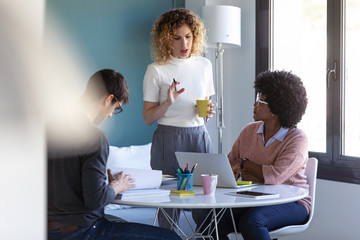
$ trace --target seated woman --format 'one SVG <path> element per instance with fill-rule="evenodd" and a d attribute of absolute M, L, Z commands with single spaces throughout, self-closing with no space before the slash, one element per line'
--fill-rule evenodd
<path fill-rule="evenodd" d="M 236 180 L 241 176 L 243 180 L 249 180 L 260 183 L 273 185 L 282 184 L 292 185 L 308 189 L 305 170 L 308 159 L 308 143 L 306 135 L 295 126 L 301 119 L 305 111 L 308 102 L 305 88 L 300 78 L 289 72 L 281 71 L 259 73 L 254 86 L 257 93 L 253 117 L 256 122 L 248 124 L 241 132 L 228 155 Z M 288 225 L 306 223 L 311 207 L 311 197 L 309 196 L 299 201 L 278 205 L 249 208 L 241 208 L 233 209 L 234 218 L 237 229 L 242 235 L 244 239 L 258 240 L 270 239 L 269 231 Z M 218 224 L 220 239 L 228 239 L 227 234 L 234 231 L 229 210 Z M 202 219 L 194 218 L 198 225 Z"/>

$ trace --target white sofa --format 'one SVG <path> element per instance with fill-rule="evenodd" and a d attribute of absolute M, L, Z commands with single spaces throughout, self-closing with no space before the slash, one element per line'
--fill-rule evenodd
<path fill-rule="evenodd" d="M 122 147 L 110 146 L 110 151 L 108 159 L 107 168 L 113 169 L 126 168 L 151 169 L 150 162 L 150 155 L 151 143 L 141 145 L 135 145 L 127 147 Z M 117 220 L 120 218 L 130 222 L 136 222 L 146 224 L 153 225 L 156 209 L 154 208 L 140 208 L 121 205 L 114 204 L 110 204 L 105 207 L 105 213 L 108 219 L 113 220 Z M 184 216 L 180 216 L 180 225 L 185 233 L 190 233 L 191 231 Z M 195 223 L 192 221 L 191 212 L 187 211 L 186 213 L 191 222 L 192 227 L 195 228 Z"/>

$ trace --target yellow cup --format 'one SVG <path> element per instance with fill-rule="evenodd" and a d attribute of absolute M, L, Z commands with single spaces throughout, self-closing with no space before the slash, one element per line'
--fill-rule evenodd
<path fill-rule="evenodd" d="M 208 111 L 210 110 L 209 104 L 211 103 L 211 100 L 196 100 L 197 108 L 199 117 L 206 117 L 208 115 Z"/>

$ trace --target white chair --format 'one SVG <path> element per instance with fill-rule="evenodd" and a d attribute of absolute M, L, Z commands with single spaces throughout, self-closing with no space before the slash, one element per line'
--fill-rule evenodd
<path fill-rule="evenodd" d="M 305 172 L 307 179 L 309 187 L 309 194 L 312 198 L 312 205 L 308 220 L 305 224 L 299 225 L 291 225 L 280 228 L 269 232 L 271 240 L 272 239 L 277 239 L 284 236 L 293 234 L 298 233 L 304 231 L 308 228 L 311 221 L 313 217 L 315 205 L 316 180 L 317 176 L 318 160 L 315 158 L 309 158 Z M 228 235 L 231 239 L 235 239 L 234 233 L 232 233 Z M 241 235 L 242 234 L 238 233 L 238 238 L 236 239 L 242 239 Z"/>

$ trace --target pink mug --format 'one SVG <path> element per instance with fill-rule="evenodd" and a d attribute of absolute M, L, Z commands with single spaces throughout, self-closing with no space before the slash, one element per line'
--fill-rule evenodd
<path fill-rule="evenodd" d="M 212 194 L 214 194 L 216 189 L 217 183 L 217 181 L 218 175 L 212 174 L 201 174 L 202 183 L 204 192 L 205 195 Z"/>

